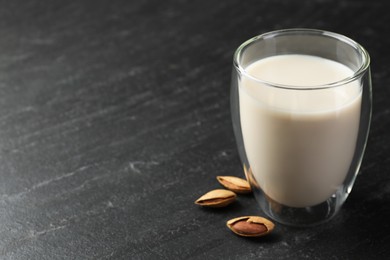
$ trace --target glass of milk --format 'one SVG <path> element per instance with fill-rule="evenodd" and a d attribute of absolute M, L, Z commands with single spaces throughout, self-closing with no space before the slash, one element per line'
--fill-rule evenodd
<path fill-rule="evenodd" d="M 337 213 L 350 193 L 361 163 L 368 136 L 371 115 L 372 97 L 369 63 L 370 59 L 366 50 L 356 42 L 340 34 L 312 29 L 287 29 L 268 33 L 252 38 L 241 45 L 235 53 L 234 58 L 231 94 L 231 105 L 234 130 L 239 152 L 245 173 L 254 191 L 256 199 L 264 213 L 276 221 L 286 225 L 299 226 L 309 226 L 327 221 Z"/>

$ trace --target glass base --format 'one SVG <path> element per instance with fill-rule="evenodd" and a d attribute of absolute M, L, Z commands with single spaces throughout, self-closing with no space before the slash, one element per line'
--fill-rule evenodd
<path fill-rule="evenodd" d="M 277 222 L 285 225 L 297 227 L 308 227 L 318 225 L 326 222 L 336 215 L 344 201 L 345 201 L 348 195 L 344 193 L 340 192 L 335 193 L 327 200 L 317 205 L 308 207 L 301 208 L 297 208 L 286 206 L 277 202 L 273 200 L 267 196 L 259 189 L 255 187 L 254 192 L 255 196 L 261 208 L 266 215 Z"/>

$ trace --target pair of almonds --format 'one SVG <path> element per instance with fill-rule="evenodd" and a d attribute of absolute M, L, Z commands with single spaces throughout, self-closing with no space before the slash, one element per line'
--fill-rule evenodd
<path fill-rule="evenodd" d="M 250 193 L 251 189 L 249 183 L 245 180 L 237 177 L 231 176 L 217 176 L 217 180 L 228 190 L 220 189 L 213 190 L 205 194 L 195 201 L 195 203 L 202 206 L 213 207 L 224 207 L 235 201 L 236 197 L 237 197 L 236 193 L 244 194 L 246 193 Z"/>
<path fill-rule="evenodd" d="M 250 193 L 251 189 L 249 184 L 246 180 L 232 176 L 217 176 L 217 180 L 228 190 L 220 189 L 213 190 L 205 194 L 195 201 L 195 203 L 202 206 L 219 208 L 217 207 L 224 207 L 235 201 L 237 196 L 236 193 L 242 193 L 240 194 Z M 257 216 L 244 216 L 229 220 L 226 224 L 231 231 L 240 236 L 249 237 L 260 237 L 269 234 L 274 228 L 274 223 L 265 218 Z M 245 171 L 247 177 L 247 172 Z"/>

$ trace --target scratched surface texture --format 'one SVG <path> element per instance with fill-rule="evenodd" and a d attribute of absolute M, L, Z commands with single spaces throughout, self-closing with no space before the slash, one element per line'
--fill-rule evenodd
<path fill-rule="evenodd" d="M 237 1 L 158 1 L 0 1 L 0 259 L 275 259 L 387 259 L 390 255 L 390 102 L 390 36 L 389 1 L 283 0 Z M 210 210 L 198 208 L 192 202 L 208 190 L 219 187 L 214 178 L 218 175 L 242 175 L 231 125 L 229 107 L 229 88 L 232 54 L 240 43 L 253 36 L 271 30 L 292 27 L 309 27 L 339 32 L 355 39 L 367 48 L 371 55 L 374 97 L 374 109 L 370 139 L 359 177 L 351 195 L 339 215 L 327 224 L 309 229 L 295 229 L 278 225 L 273 235 L 259 239 L 242 239 L 232 234 L 225 226 L 225 220 L 242 215 L 262 215 L 251 196 L 240 197 L 238 202 L 226 209 Z"/>

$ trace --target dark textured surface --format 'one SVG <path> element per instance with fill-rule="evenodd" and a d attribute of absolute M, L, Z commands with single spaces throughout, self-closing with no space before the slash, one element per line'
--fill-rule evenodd
<path fill-rule="evenodd" d="M 390 79 L 389 60 L 390 30 L 389 1 L 265 0 L 257 1 L 153 1 L 18 1 L 1 1 L 0 9 L 0 259 L 301 259 L 387 259 L 390 255 L 390 134 Z M 325 225 L 307 229 L 295 229 L 278 225 L 273 235 L 259 239 L 242 239 L 232 234 L 225 226 L 225 220 L 241 215 L 261 214 L 251 196 L 241 196 L 238 202 L 226 209 L 209 210 L 196 207 L 192 202 L 205 192 L 219 186 L 214 179 L 218 175 L 242 175 L 232 131 L 229 108 L 229 88 L 232 54 L 240 43 L 253 36 L 267 31 L 289 27 L 310 27 L 339 32 L 356 40 L 369 50 L 372 60 L 374 107 L 371 134 L 362 168 L 352 193 L 339 215 Z"/>

